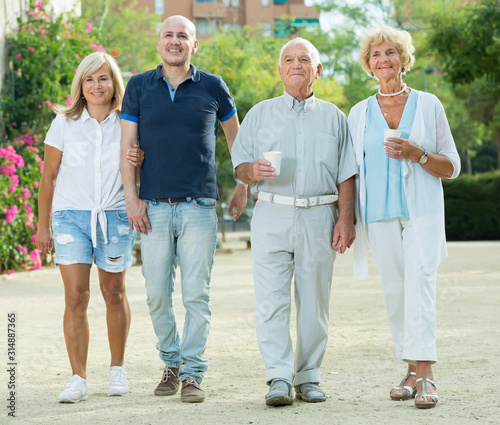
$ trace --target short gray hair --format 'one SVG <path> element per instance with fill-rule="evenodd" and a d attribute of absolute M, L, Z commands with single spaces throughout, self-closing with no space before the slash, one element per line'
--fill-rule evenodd
<path fill-rule="evenodd" d="M 320 56 L 318 51 L 316 47 L 309 41 L 301 37 L 297 37 L 287 42 L 281 49 L 279 57 L 279 61 L 278 65 L 282 65 L 281 64 L 283 57 L 284 51 L 289 47 L 298 44 L 305 45 L 311 56 L 313 62 L 315 66 L 321 64 L 320 60 Z"/>

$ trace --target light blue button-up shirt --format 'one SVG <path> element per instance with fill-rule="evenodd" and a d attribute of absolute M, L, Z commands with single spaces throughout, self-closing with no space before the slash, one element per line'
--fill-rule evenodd
<path fill-rule="evenodd" d="M 260 102 L 249 111 L 242 123 L 232 148 L 232 160 L 234 168 L 243 163 L 251 163 L 262 157 L 265 151 L 282 151 L 281 174 L 270 180 L 265 180 L 255 183 L 251 188 L 252 193 L 263 191 L 286 196 L 314 196 L 328 194 L 338 194 L 338 184 L 357 174 L 358 170 L 345 116 L 334 104 L 317 99 L 314 95 L 300 103 L 285 91 L 282 96 Z"/>

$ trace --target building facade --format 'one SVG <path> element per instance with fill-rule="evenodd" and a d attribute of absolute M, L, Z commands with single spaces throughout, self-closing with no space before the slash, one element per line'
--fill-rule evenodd
<path fill-rule="evenodd" d="M 314 6 L 305 6 L 304 0 L 179 0 L 175 1 L 169 0 L 139 0 L 139 7 L 145 8 L 159 16 L 159 21 L 163 21 L 166 17 L 174 15 L 182 15 L 196 23 L 198 37 L 202 39 L 207 38 L 220 27 L 240 29 L 245 25 L 254 26 L 258 24 L 262 25 L 263 36 L 274 36 L 287 37 L 297 29 L 303 27 L 319 27 L 319 13 Z"/>

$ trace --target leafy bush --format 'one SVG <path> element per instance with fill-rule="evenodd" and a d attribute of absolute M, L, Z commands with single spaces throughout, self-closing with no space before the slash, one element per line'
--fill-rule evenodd
<path fill-rule="evenodd" d="M 26 135 L 14 140 L 12 144 L 4 148 L 0 148 L 0 204 L 2 208 L 0 212 L 0 235 L 2 242 L 0 249 L 0 273 L 22 269 L 29 270 L 41 268 L 40 252 L 35 245 L 36 228 L 34 224 L 34 219 L 37 213 L 38 185 L 43 164 L 39 152 L 37 136 Z"/>
<path fill-rule="evenodd" d="M 463 241 L 472 240 L 500 240 L 500 171 L 473 175 L 462 175 L 453 180 L 443 180 L 445 199 L 445 213 L 447 240 Z"/>

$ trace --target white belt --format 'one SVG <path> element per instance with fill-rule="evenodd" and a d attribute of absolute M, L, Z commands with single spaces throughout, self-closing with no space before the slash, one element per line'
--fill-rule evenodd
<path fill-rule="evenodd" d="M 258 199 L 264 201 L 273 203 L 298 207 L 303 208 L 328 204 L 335 202 L 338 198 L 338 196 L 332 194 L 328 195 L 324 195 L 309 197 L 300 197 L 298 196 L 294 197 L 278 195 L 266 192 L 258 192 Z"/>

